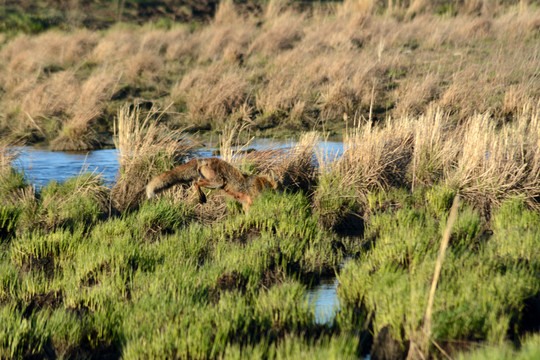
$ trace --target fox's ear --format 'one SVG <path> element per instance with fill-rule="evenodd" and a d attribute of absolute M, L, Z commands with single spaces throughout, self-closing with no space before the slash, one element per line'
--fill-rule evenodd
<path fill-rule="evenodd" d="M 265 176 L 264 178 L 271 189 L 275 190 L 278 189 L 279 183 L 273 179 L 273 178 L 269 176 Z"/>
<path fill-rule="evenodd" d="M 279 182 L 278 177 L 276 173 L 273 169 L 271 169 L 268 174 L 267 177 L 272 186 L 273 189 L 278 189 L 279 185 Z"/>

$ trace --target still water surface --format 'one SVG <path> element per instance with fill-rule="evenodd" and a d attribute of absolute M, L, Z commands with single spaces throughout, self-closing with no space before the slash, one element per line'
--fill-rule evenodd
<path fill-rule="evenodd" d="M 43 148 L 22 147 L 14 165 L 23 171 L 28 181 L 38 187 L 46 186 L 50 181 L 54 180 L 61 182 L 85 172 L 100 174 L 106 183 L 111 184 L 114 182 L 119 167 L 118 162 L 118 152 L 114 149 L 108 149 L 85 152 L 56 152 Z"/>
<path fill-rule="evenodd" d="M 331 325 L 333 322 L 336 315 L 340 309 L 340 303 L 337 295 L 338 279 L 334 277 L 321 280 L 319 284 L 310 289 L 307 290 L 307 297 L 309 305 L 314 308 L 315 322 L 318 324 L 326 324 Z"/>
<path fill-rule="evenodd" d="M 54 180 L 61 182 L 85 172 L 100 174 L 107 185 L 112 185 L 117 175 L 119 166 L 118 159 L 118 151 L 114 149 L 107 149 L 84 152 L 59 152 L 51 151 L 47 148 L 21 147 L 19 156 L 15 162 L 15 166 L 24 171 L 28 181 L 39 187 L 46 185 L 49 181 Z M 332 159 L 341 155 L 343 151 L 343 142 L 326 142 L 320 141 L 317 147 L 317 151 L 327 158 Z M 266 139 L 257 139 L 248 148 L 254 149 L 283 148 L 293 147 L 295 142 L 278 141 Z M 210 145 L 196 151 L 196 156 L 205 157 L 212 156 L 212 152 L 217 148 Z"/>

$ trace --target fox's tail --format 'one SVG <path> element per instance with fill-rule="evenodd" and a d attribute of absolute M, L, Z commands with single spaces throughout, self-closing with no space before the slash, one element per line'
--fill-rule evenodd
<path fill-rule="evenodd" d="M 191 182 L 197 178 L 198 174 L 198 163 L 196 159 L 194 159 L 187 163 L 178 166 L 171 170 L 162 173 L 149 182 L 146 187 L 146 193 L 148 200 L 154 197 L 156 193 L 160 192 L 169 188 L 176 184 L 187 183 Z"/>
<path fill-rule="evenodd" d="M 163 176 L 158 176 L 150 181 L 147 185 L 146 188 L 146 193 L 147 199 L 150 199 L 154 197 L 156 193 L 166 189 L 174 185 L 176 182 L 173 176 L 166 178 L 161 177 Z"/>

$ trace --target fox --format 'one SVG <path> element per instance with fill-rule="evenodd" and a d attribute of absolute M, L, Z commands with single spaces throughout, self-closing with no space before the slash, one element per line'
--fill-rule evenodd
<path fill-rule="evenodd" d="M 277 189 L 278 185 L 275 181 L 265 176 L 259 175 L 250 175 L 244 174 L 238 169 L 229 163 L 219 158 L 212 157 L 208 158 L 195 158 L 184 164 L 177 166 L 171 170 L 163 172 L 151 180 L 146 187 L 146 194 L 148 199 L 153 198 L 156 194 L 177 184 L 192 184 L 198 196 L 199 203 L 205 203 L 207 199 L 201 187 L 212 189 L 223 189 L 225 193 L 242 204 L 245 210 L 249 210 L 254 200 L 263 190 L 270 189 Z"/>

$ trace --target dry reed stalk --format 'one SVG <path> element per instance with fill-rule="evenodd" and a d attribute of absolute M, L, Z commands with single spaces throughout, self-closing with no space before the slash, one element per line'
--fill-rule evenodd
<path fill-rule="evenodd" d="M 411 167 L 411 176 L 412 178 L 411 189 L 414 190 L 417 184 L 424 186 L 431 186 L 437 182 L 442 180 L 456 162 L 461 146 L 455 133 L 455 127 L 451 125 L 448 115 L 442 112 L 440 108 L 435 109 L 431 109 L 427 113 L 416 118 L 408 118 L 402 121 L 411 122 L 410 126 L 414 133 L 413 156 Z"/>
<path fill-rule="evenodd" d="M 411 339 L 411 342 L 407 359 L 417 359 L 419 358 L 426 359 L 428 356 L 431 337 L 431 326 L 433 307 L 436 289 L 438 284 L 444 258 L 450 239 L 452 229 L 457 218 L 459 208 L 461 200 L 458 193 L 454 198 L 453 202 L 441 242 L 438 256 L 436 262 L 425 314 L 423 328 L 419 339 Z"/>
<path fill-rule="evenodd" d="M 230 123 L 225 126 L 225 127 L 220 137 L 219 144 L 219 152 L 223 160 L 237 166 L 241 165 L 242 159 L 239 155 L 243 153 L 247 149 L 249 145 L 254 139 L 253 137 L 249 139 L 243 145 L 239 145 L 238 139 L 243 132 L 248 128 L 248 124 Z"/>
<path fill-rule="evenodd" d="M 181 130 L 172 131 L 158 124 L 167 109 L 160 111 L 154 108 L 143 115 L 138 106 L 130 106 L 126 104 L 119 110 L 115 132 L 115 145 L 119 152 L 120 173 L 111 193 L 114 207 L 121 211 L 136 206 L 143 197 L 144 188 L 149 180 L 154 176 L 163 171 L 168 170 L 179 161 L 189 155 L 193 146 L 190 140 L 185 137 Z"/>
<path fill-rule="evenodd" d="M 538 109 L 531 108 L 516 121 L 504 125 L 499 129 L 488 114 L 472 116 L 458 133 L 457 138 L 461 143 L 461 152 L 456 162 L 455 168 L 447 177 L 447 182 L 452 186 L 460 187 L 463 197 L 482 208 L 488 209 L 493 205 L 499 205 L 503 199 L 513 196 L 520 195 L 524 196 L 530 205 L 534 205 L 534 199 L 540 192 L 539 171 L 540 153 L 538 149 L 538 142 L 540 137 L 538 128 Z"/>
<path fill-rule="evenodd" d="M 18 154 L 17 143 L 3 139 L 0 142 L 0 173 L 4 173 L 4 171 L 10 170 L 12 167 L 13 161 L 17 158 Z"/>
<path fill-rule="evenodd" d="M 406 174 L 412 155 L 413 133 L 408 122 L 390 120 L 384 127 L 377 127 L 368 122 L 349 132 L 344 139 L 344 153 L 338 164 L 340 171 L 344 174 L 344 178 L 351 182 L 351 186 L 363 192 L 374 189 L 387 189 L 391 186 L 401 186 L 406 185 Z"/>

